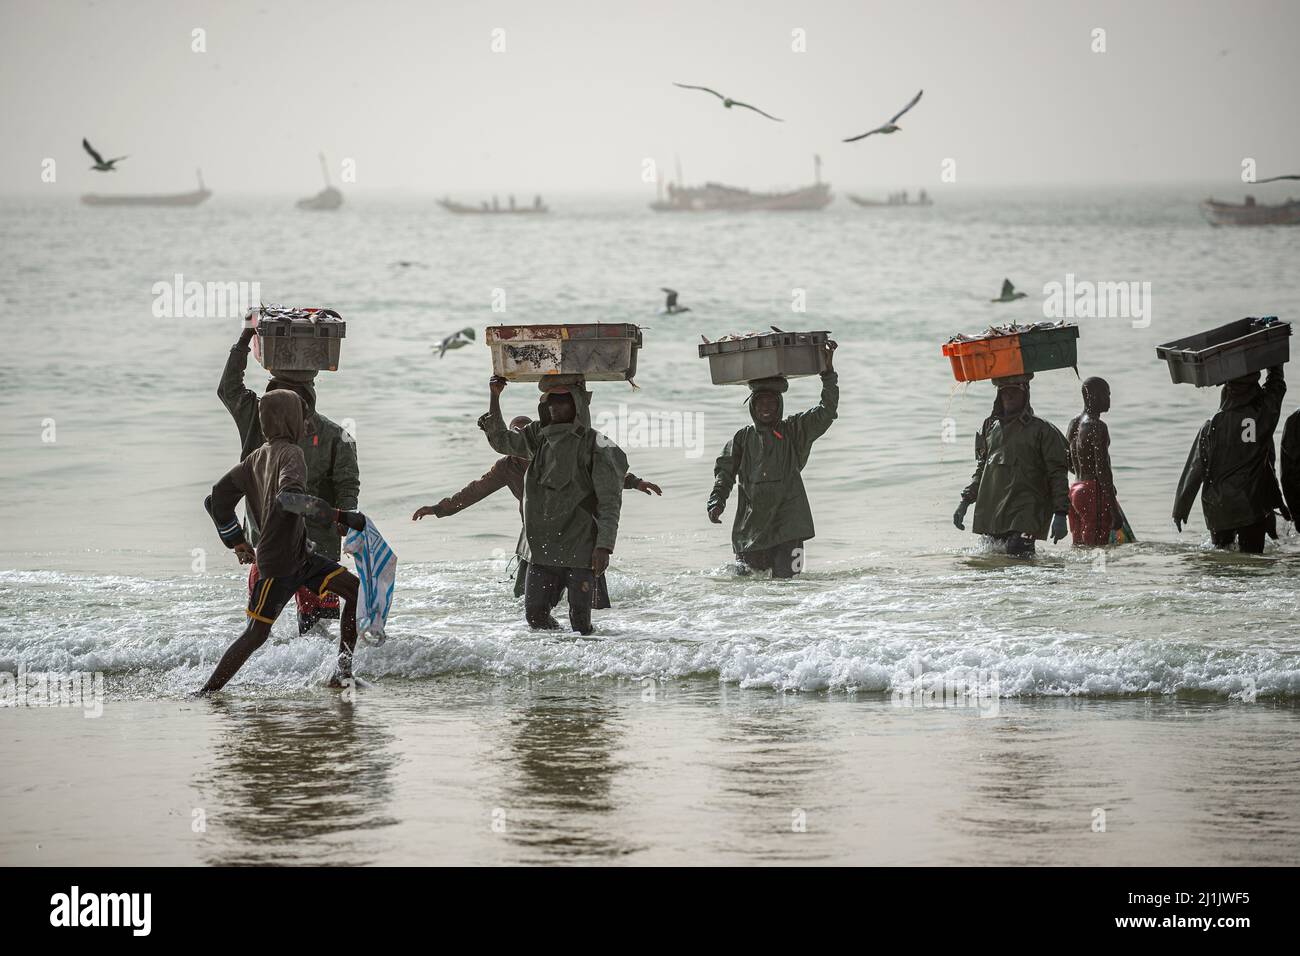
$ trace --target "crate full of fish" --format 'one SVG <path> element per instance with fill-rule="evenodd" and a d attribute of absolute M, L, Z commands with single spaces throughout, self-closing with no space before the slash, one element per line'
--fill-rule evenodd
<path fill-rule="evenodd" d="M 1027 326 L 1013 325 L 990 328 L 978 335 L 957 335 L 942 345 L 942 354 L 949 358 L 956 381 L 976 381 L 1039 372 L 1061 368 L 1077 368 L 1077 343 L 1079 332 L 1077 324 L 1061 322 L 1044 322 Z"/>
<path fill-rule="evenodd" d="M 494 374 L 514 382 L 540 382 L 551 376 L 580 376 L 588 381 L 631 381 L 636 373 L 638 351 L 642 346 L 642 331 L 637 325 L 618 323 L 595 323 L 591 324 L 554 325 L 495 326 L 486 328 L 485 341 L 491 350 Z"/>
<path fill-rule="evenodd" d="M 706 342 L 698 346 L 699 357 L 708 359 L 712 383 L 716 385 L 741 384 L 756 380 L 780 376 L 787 378 L 819 374 L 827 369 L 827 347 L 831 334 L 827 331 L 789 332 L 773 330 L 772 332 L 725 336 L 713 342 Z"/>
<path fill-rule="evenodd" d="M 342 338 L 346 335 L 346 323 L 336 311 L 317 308 L 292 308 L 276 305 L 263 305 L 249 310 L 246 318 L 255 330 L 252 346 L 255 359 L 269 371 L 336 371 L 339 364 Z"/>

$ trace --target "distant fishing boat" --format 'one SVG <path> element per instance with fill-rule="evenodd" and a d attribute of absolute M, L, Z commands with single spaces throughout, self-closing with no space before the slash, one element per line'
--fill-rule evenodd
<path fill-rule="evenodd" d="M 761 211 L 813 211 L 822 209 L 833 200 L 829 184 L 822 182 L 820 176 L 821 157 L 815 157 L 816 182 L 812 185 L 785 191 L 758 192 L 714 182 L 706 182 L 703 186 L 687 187 L 680 185 L 681 175 L 679 167 L 677 184 L 667 184 L 667 199 L 661 197 L 648 205 L 656 212 Z"/>
<path fill-rule="evenodd" d="M 1201 203 L 1202 212 L 1211 224 L 1217 226 L 1290 225 L 1300 224 L 1300 200 L 1290 199 L 1281 204 L 1269 205 L 1257 204 L 1252 196 L 1247 196 L 1243 204 L 1224 203 L 1209 198 Z"/>
<path fill-rule="evenodd" d="M 707 182 L 702 186 L 682 188 L 669 183 L 667 200 L 651 202 L 650 209 L 659 212 L 755 211 L 799 211 L 820 210 L 832 201 L 829 184 L 821 183 L 784 192 L 756 192 L 715 182 Z"/>
<path fill-rule="evenodd" d="M 916 200 L 910 200 L 905 192 L 892 194 L 884 201 L 871 199 L 852 194 L 846 194 L 851 201 L 860 207 L 925 207 L 933 205 L 933 201 L 928 195 L 925 190 L 921 190 Z"/>
<path fill-rule="evenodd" d="M 195 206 L 207 200 L 213 194 L 205 188 L 200 170 L 197 174 L 199 188 L 193 192 L 168 194 L 110 195 L 89 193 L 81 195 L 81 202 L 86 205 L 97 206 Z"/>
<path fill-rule="evenodd" d="M 520 206 L 516 204 L 513 196 L 509 197 L 507 206 L 501 208 L 495 196 L 490 205 L 485 201 L 478 206 L 469 205 L 455 202 L 446 197 L 437 200 L 438 204 L 450 212 L 459 215 L 532 215 L 545 214 L 550 211 L 538 195 L 531 206 Z"/>
<path fill-rule="evenodd" d="M 321 152 L 320 160 L 325 186 L 323 190 L 313 196 L 299 200 L 296 204 L 297 208 L 306 210 L 327 211 L 338 209 L 343 204 L 343 196 L 341 191 L 331 185 L 325 155 Z"/>

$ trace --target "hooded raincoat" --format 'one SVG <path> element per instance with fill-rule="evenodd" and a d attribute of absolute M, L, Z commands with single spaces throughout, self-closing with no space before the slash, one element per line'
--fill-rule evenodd
<path fill-rule="evenodd" d="M 1021 415 L 1011 418 L 1001 416 L 1001 401 L 999 397 L 994 403 L 994 413 L 984 423 L 976 438 L 976 470 L 961 497 L 962 501 L 975 504 L 973 532 L 982 535 L 1001 536 L 1017 532 L 1044 540 L 1048 539 L 1053 513 L 1069 513 L 1068 448 L 1066 440 L 1054 425 L 1035 417 L 1027 399 Z"/>
<path fill-rule="evenodd" d="M 782 418 L 772 427 L 755 423 L 738 430 L 715 461 L 715 482 L 707 503 L 708 511 L 725 505 L 734 485 L 739 485 L 732 531 L 732 545 L 736 554 L 773 547 L 782 543 L 811 539 L 815 534 L 810 505 L 801 476 L 815 441 L 826 432 L 837 416 L 839 396 L 837 372 L 823 372 L 820 403 L 810 410 Z M 778 394 L 781 404 L 779 414 L 783 415 L 784 399 Z"/>
<path fill-rule="evenodd" d="M 1284 429 L 1280 447 L 1281 467 L 1281 485 L 1285 502 L 1293 521 L 1300 523 L 1300 409 L 1288 416 Z"/>
<path fill-rule="evenodd" d="M 296 393 L 307 406 L 303 433 L 298 443 L 304 454 L 307 476 L 306 493 L 321 498 L 337 509 L 349 511 L 358 509 L 359 473 L 355 443 L 341 427 L 315 410 L 316 392 L 312 382 L 272 379 L 280 386 L 271 391 L 286 390 Z M 260 397 L 243 383 L 250 349 L 246 343 L 241 342 L 232 347 L 218 387 L 218 395 L 237 425 L 241 442 L 241 458 L 246 457 L 264 442 L 258 415 Z M 309 522 L 307 532 L 316 553 L 335 561 L 340 559 L 341 541 L 336 529 Z M 259 528 L 255 521 L 249 521 L 246 532 L 251 543 L 257 540 Z"/>
<path fill-rule="evenodd" d="M 1206 526 L 1213 532 L 1246 527 L 1266 518 L 1283 501 L 1274 469 L 1274 436 L 1286 388 L 1281 367 L 1269 369 L 1264 386 L 1254 383 L 1230 384 L 1223 386 L 1219 412 L 1205 422 L 1192 446 L 1177 489 L 1173 512 L 1174 520 L 1186 521 L 1199 490 Z"/>
<path fill-rule="evenodd" d="M 258 410 L 260 429 L 267 440 L 248 455 L 213 487 L 209 509 L 219 529 L 234 522 L 234 507 L 242 497 L 253 522 L 263 531 L 256 544 L 256 562 L 259 575 L 264 578 L 291 576 L 298 572 L 307 556 L 305 524 L 301 516 L 282 509 L 276 499 L 281 492 L 303 492 L 306 480 L 306 464 L 299 444 L 304 430 L 303 404 L 296 396 L 286 391 L 274 391 L 263 398 Z"/>
<path fill-rule="evenodd" d="M 502 454 L 530 461 L 524 477 L 523 516 L 524 524 L 517 550 L 520 559 L 541 566 L 590 569 L 595 548 L 613 551 L 616 541 L 627 462 L 624 452 L 590 425 L 590 394 L 578 385 L 568 391 L 575 401 L 575 422 L 564 424 L 550 423 L 545 395 L 539 405 L 539 419 L 518 432 L 510 431 L 500 416 L 487 413 L 478 420 L 492 448 Z"/>

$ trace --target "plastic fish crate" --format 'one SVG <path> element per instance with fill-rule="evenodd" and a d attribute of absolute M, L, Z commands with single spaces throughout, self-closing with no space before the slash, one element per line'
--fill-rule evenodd
<path fill-rule="evenodd" d="M 637 325 L 619 323 L 565 325 L 496 326 L 486 328 L 485 341 L 491 350 L 494 374 L 515 382 L 540 382 L 552 375 L 581 376 L 588 381 L 631 381 L 636 373 L 638 351 L 642 346 L 642 332 Z"/>
<path fill-rule="evenodd" d="M 712 383 L 716 385 L 743 384 L 758 379 L 782 376 L 787 378 L 819 374 L 826 370 L 826 344 L 831 340 L 829 331 L 774 332 L 721 340 L 698 345 L 699 358 L 708 358 Z"/>
<path fill-rule="evenodd" d="M 1079 330 L 1077 325 L 1067 325 L 1054 328 L 1030 330 L 1020 333 L 1020 346 L 1024 372 L 1038 372 L 1066 368 L 1074 368 L 1078 366 L 1077 350 Z"/>
<path fill-rule="evenodd" d="M 1188 383 L 1201 387 L 1221 385 L 1233 379 L 1284 364 L 1289 360 L 1290 323 L 1278 321 L 1274 316 L 1265 319 L 1244 318 L 1208 331 L 1185 337 L 1156 347 L 1157 357 L 1167 362 L 1173 383 Z"/>
<path fill-rule="evenodd" d="M 1051 370 L 1077 367 L 1077 344 L 1079 330 L 1076 324 L 1064 324 L 1043 328 L 1031 328 L 1000 335 L 991 335 L 944 343 L 941 350 L 950 362 L 956 381 L 976 381 Z"/>
<path fill-rule="evenodd" d="M 270 307 L 253 310 L 255 325 L 254 353 L 260 364 L 269 371 L 286 371 L 337 370 L 341 352 L 341 341 L 346 333 L 346 323 L 335 311 L 322 309 L 297 309 L 287 310 Z"/>

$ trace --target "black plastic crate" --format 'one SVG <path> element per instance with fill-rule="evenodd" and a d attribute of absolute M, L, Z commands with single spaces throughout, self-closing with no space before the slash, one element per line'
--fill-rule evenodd
<path fill-rule="evenodd" d="M 1233 379 L 1284 364 L 1289 360 L 1290 323 L 1277 321 L 1276 317 L 1244 318 L 1220 327 L 1170 342 L 1156 347 L 1157 357 L 1167 362 L 1173 383 L 1188 383 L 1201 387 L 1221 385 Z"/>
<path fill-rule="evenodd" d="M 1025 373 L 1039 372 L 1064 368 L 1078 368 L 1077 352 L 1079 329 L 1077 325 L 1070 324 L 1046 329 L 1032 329 L 1020 333 L 1020 348 Z"/>

